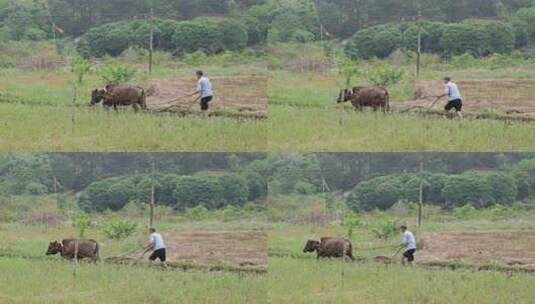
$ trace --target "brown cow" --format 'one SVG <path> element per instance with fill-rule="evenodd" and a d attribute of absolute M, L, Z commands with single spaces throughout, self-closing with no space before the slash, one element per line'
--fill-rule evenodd
<path fill-rule="evenodd" d="M 303 250 L 304 253 L 316 251 L 317 255 L 317 259 L 321 258 L 330 257 L 343 257 L 348 256 L 351 260 L 355 260 L 352 252 L 353 250 L 351 241 L 344 239 L 331 238 L 327 237 L 323 237 L 319 242 L 314 240 L 308 240 L 304 249 Z"/>
<path fill-rule="evenodd" d="M 349 89 L 341 90 L 337 102 L 340 103 L 350 101 L 355 108 L 362 111 L 364 107 L 372 107 L 375 112 L 380 108 L 385 112 L 389 111 L 390 106 L 389 102 L 390 100 L 389 93 L 386 89 L 379 87 L 355 87 L 349 91 Z"/>
<path fill-rule="evenodd" d="M 104 106 L 109 108 L 113 107 L 116 111 L 118 106 L 132 106 L 137 113 L 140 106 L 143 109 L 147 109 L 146 100 L 146 96 L 145 92 L 143 88 L 129 85 L 107 85 L 105 89 L 95 89 L 92 93 L 91 105 L 94 105 L 102 101 Z"/>
<path fill-rule="evenodd" d="M 51 242 L 45 255 L 54 255 L 60 253 L 63 258 L 70 260 L 74 259 L 76 256 L 78 260 L 85 258 L 90 258 L 94 262 L 98 261 L 99 257 L 99 246 L 97 242 L 93 240 L 84 240 L 68 239 L 64 239 L 61 243 L 57 241 Z"/>

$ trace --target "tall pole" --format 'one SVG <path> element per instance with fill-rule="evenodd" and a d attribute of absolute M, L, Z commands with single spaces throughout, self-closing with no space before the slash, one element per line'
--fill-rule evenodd
<path fill-rule="evenodd" d="M 324 51 L 324 30 L 323 25 L 324 24 L 320 23 L 320 37 L 322 52 Z"/>
<path fill-rule="evenodd" d="M 421 16 L 421 11 L 419 8 L 418 12 L 417 21 L 418 33 L 417 44 L 417 54 L 416 73 L 416 79 L 419 80 L 420 75 L 421 55 L 422 34 L 422 29 L 421 20 L 422 14 Z"/>
<path fill-rule="evenodd" d="M 420 228 L 422 224 L 422 217 L 423 203 L 424 183 L 424 178 L 423 174 L 424 168 L 424 157 L 422 154 L 422 157 L 420 161 L 420 177 L 419 196 L 418 215 L 417 221 L 418 223 L 418 228 Z"/>
<path fill-rule="evenodd" d="M 152 7 L 151 9 L 150 14 L 150 37 L 149 56 L 149 73 L 152 73 L 153 60 L 153 56 L 154 38 L 154 11 Z"/>
<path fill-rule="evenodd" d="M 151 193 L 150 211 L 149 220 L 149 227 L 152 228 L 154 227 L 154 220 L 155 200 L 155 183 L 154 179 L 155 179 L 154 175 L 155 171 L 155 163 L 153 159 L 152 164 L 152 175 L 151 180 L 152 178 Z"/>

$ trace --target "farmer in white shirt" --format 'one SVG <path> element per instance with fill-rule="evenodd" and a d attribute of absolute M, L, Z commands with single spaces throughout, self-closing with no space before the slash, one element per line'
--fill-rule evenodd
<path fill-rule="evenodd" d="M 166 247 L 162 237 L 159 233 L 157 233 L 155 228 L 151 228 L 149 229 L 150 235 L 149 239 L 150 243 L 145 247 L 146 251 L 147 252 L 152 250 L 153 251 L 149 258 L 150 261 L 154 261 L 159 258 L 161 262 L 164 267 L 167 267 L 166 260 Z"/>
<path fill-rule="evenodd" d="M 448 98 L 448 102 L 446 106 L 445 105 L 445 110 L 449 112 L 451 109 L 455 109 L 457 114 L 461 118 L 463 118 L 462 111 L 463 104 L 462 101 L 462 97 L 460 93 L 459 89 L 456 83 L 452 82 L 450 77 L 444 77 L 445 89 L 445 94 L 438 97 L 441 98 L 447 96 Z"/>
<path fill-rule="evenodd" d="M 198 90 L 193 93 L 189 96 L 199 95 L 195 101 L 198 101 L 200 98 L 201 110 L 206 112 L 209 108 L 209 102 L 211 102 L 213 98 L 213 88 L 210 80 L 206 77 L 204 75 L 203 71 L 198 70 L 196 73 L 198 81 Z"/>
<path fill-rule="evenodd" d="M 408 230 L 406 226 L 402 226 L 401 225 L 400 230 L 402 234 L 402 242 L 401 246 L 406 248 L 404 249 L 406 249 L 402 256 L 401 261 L 402 265 L 406 265 L 407 262 L 410 266 L 414 260 L 414 254 L 416 250 L 416 243 L 414 235 L 409 231 Z"/>

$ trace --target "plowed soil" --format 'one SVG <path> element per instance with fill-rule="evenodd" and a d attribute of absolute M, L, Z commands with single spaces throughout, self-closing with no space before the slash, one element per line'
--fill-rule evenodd
<path fill-rule="evenodd" d="M 486 113 L 493 112 L 499 114 L 504 114 L 512 117 L 521 118 L 535 119 L 535 80 L 505 79 L 486 79 L 484 80 L 460 80 L 456 81 L 461 91 L 465 111 L 473 113 Z M 444 93 L 444 85 L 442 81 L 439 80 L 435 81 L 419 81 L 416 89 L 415 100 L 398 103 L 394 107 L 401 109 L 405 109 L 413 107 L 418 108 L 428 108 L 436 98 L 434 97 Z M 433 109 L 438 110 L 442 110 L 447 101 L 445 98 L 436 103 Z"/>
<path fill-rule="evenodd" d="M 242 232 L 234 231 L 230 232 L 222 231 L 217 232 L 196 232 L 174 233 L 162 233 L 167 249 L 167 259 L 170 266 L 194 268 L 201 268 L 218 270 L 263 272 L 267 271 L 267 234 L 260 232 Z M 136 261 L 139 257 L 139 253 L 135 253 L 128 256 L 117 259 L 117 262 L 127 263 Z"/>
<path fill-rule="evenodd" d="M 535 231 L 479 231 L 477 232 L 466 232 L 434 233 L 423 236 L 424 249 L 418 252 L 417 257 L 418 261 L 427 262 L 452 262 L 478 266 L 491 265 L 496 265 L 504 267 L 514 267 L 535 270 Z"/>
<path fill-rule="evenodd" d="M 241 76 L 237 77 L 218 77 L 210 78 L 213 85 L 214 93 L 214 98 L 210 105 L 210 112 L 224 112 L 234 114 L 240 113 L 244 115 L 263 117 L 267 112 L 267 78 L 260 76 Z M 196 97 L 184 97 L 197 89 L 197 80 L 190 78 L 168 78 L 166 79 L 157 79 L 149 80 L 144 86 L 147 90 L 148 94 L 147 103 L 149 108 L 155 110 L 174 112 L 181 112 L 187 114 L 200 113 L 200 104 L 193 102 Z"/>

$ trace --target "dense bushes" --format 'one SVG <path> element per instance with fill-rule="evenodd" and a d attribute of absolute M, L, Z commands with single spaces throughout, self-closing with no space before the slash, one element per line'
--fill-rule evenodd
<path fill-rule="evenodd" d="M 383 58 L 387 57 L 396 49 L 400 47 L 402 39 L 402 32 L 399 26 L 395 25 L 380 25 L 378 26 L 370 27 L 357 32 L 351 39 L 347 45 L 345 51 L 348 56 L 354 59 L 361 58 L 368 59 L 374 57 Z"/>
<path fill-rule="evenodd" d="M 6 155 L 0 156 L 0 194 L 5 196 L 26 194 L 31 195 L 40 195 L 52 192 L 53 187 L 52 170 L 49 159 L 41 155 L 20 154 L 14 155 Z"/>
<path fill-rule="evenodd" d="M 217 53 L 228 50 L 233 51 L 241 50 L 247 46 L 248 40 L 248 28 L 238 20 L 232 19 L 224 19 L 219 22 L 204 18 L 200 18 L 191 21 L 155 20 L 154 45 L 156 49 L 175 52 L 179 54 L 201 51 L 210 54 Z M 78 44 L 78 51 L 86 56 L 100 57 L 106 55 L 117 56 L 132 46 L 148 48 L 149 44 L 150 26 L 146 21 L 122 21 L 108 24 L 93 28 L 86 33 Z"/>
<path fill-rule="evenodd" d="M 219 209 L 228 205 L 243 206 L 247 201 L 263 197 L 267 194 L 267 190 L 260 190 L 262 183 L 261 178 L 256 177 L 253 182 L 238 174 L 228 174 L 216 176 L 201 174 L 186 176 L 156 174 L 155 176 L 143 175 L 116 177 L 110 178 L 95 182 L 88 186 L 81 195 L 79 201 L 80 207 L 87 211 L 104 211 L 109 209 L 113 211 L 119 210 L 132 201 L 137 201 L 145 203 L 150 202 L 151 190 L 153 183 L 155 188 L 155 198 L 158 204 L 163 204 L 181 210 L 198 206 L 202 206 L 208 209 Z M 249 188 L 250 183 L 254 188 Z"/>
<path fill-rule="evenodd" d="M 467 53 L 477 57 L 485 56 L 496 53 L 502 54 L 511 52 L 517 45 L 515 36 L 520 35 L 519 39 L 523 39 L 521 31 L 523 22 L 517 25 L 501 22 L 485 22 L 469 20 L 461 23 L 422 22 L 422 50 L 426 52 L 449 56 Z M 352 37 L 346 46 L 345 53 L 352 58 L 362 58 L 366 59 L 374 57 L 383 58 L 388 57 L 396 49 L 416 50 L 418 30 L 416 23 L 408 26 L 388 24 L 370 27 L 359 31 Z"/>
<path fill-rule="evenodd" d="M 442 37 L 443 53 L 447 55 L 459 55 L 464 53 L 468 53 L 474 56 L 479 57 L 486 56 L 495 53 L 509 53 L 514 49 L 515 43 L 515 37 L 514 30 L 510 25 L 499 22 L 480 23 L 474 22 L 466 22 L 462 23 L 447 25 Z"/>
<path fill-rule="evenodd" d="M 501 204 L 511 204 L 516 199 L 517 191 L 516 185 L 513 177 L 499 173 L 486 174 L 484 175 L 472 172 L 450 176 L 447 180 L 442 191 L 445 199 L 448 206 L 461 206 L 465 204 L 470 204 L 475 207 L 480 208 L 488 207 L 498 203 Z"/>
<path fill-rule="evenodd" d="M 424 198 L 425 202 L 448 208 L 468 204 L 477 208 L 483 208 L 498 204 L 507 205 L 514 202 L 518 193 L 515 179 L 512 175 L 501 173 L 489 173 L 467 172 L 462 174 L 455 175 L 435 174 L 427 173 L 423 174 Z M 357 211 L 369 211 L 374 209 L 387 210 L 400 200 L 417 201 L 419 196 L 420 176 L 416 174 L 395 175 L 383 176 L 359 183 L 352 191 L 347 199 L 348 206 Z"/>

